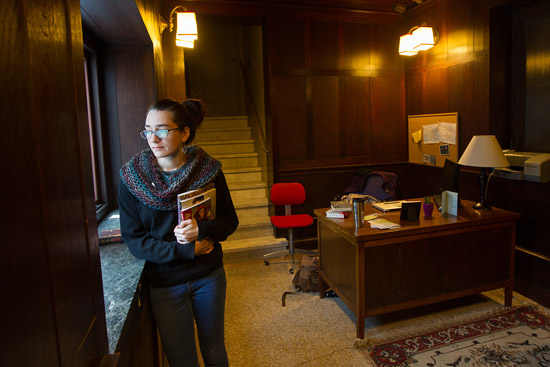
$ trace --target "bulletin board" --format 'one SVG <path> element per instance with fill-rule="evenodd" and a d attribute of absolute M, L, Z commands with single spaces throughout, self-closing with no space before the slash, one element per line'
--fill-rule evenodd
<path fill-rule="evenodd" d="M 420 115 L 408 115 L 408 134 L 409 162 L 421 164 L 433 165 L 443 167 L 446 158 L 456 162 L 458 161 L 458 113 L 453 113 L 432 114 Z"/>

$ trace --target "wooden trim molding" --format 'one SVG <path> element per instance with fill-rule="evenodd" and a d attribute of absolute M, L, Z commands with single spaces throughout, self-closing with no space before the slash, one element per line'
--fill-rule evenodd
<path fill-rule="evenodd" d="M 242 16 L 266 16 L 305 17 L 312 19 L 337 22 L 341 21 L 350 22 L 387 24 L 399 22 L 404 17 L 400 14 L 392 11 L 376 11 L 348 8 L 343 8 L 326 6 L 298 4 L 280 3 L 273 1 L 266 2 L 262 1 L 233 1 L 217 0 L 201 1 L 185 0 L 181 1 L 170 0 L 162 8 L 168 8 L 178 5 L 185 6 L 188 10 L 203 14 L 212 14 Z"/>

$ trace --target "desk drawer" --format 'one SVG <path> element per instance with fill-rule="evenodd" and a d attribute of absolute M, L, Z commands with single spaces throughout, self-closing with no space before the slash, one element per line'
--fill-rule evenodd
<path fill-rule="evenodd" d="M 513 259 L 512 248 L 514 229 L 513 225 L 503 225 L 502 227 L 483 229 L 445 236 L 431 237 L 381 246 L 366 247 L 364 256 L 365 278 L 364 288 L 365 296 L 365 306 L 366 310 L 392 305 L 397 305 L 416 300 L 438 297 L 445 299 L 446 295 L 471 291 L 476 294 L 482 289 L 510 280 Z"/>

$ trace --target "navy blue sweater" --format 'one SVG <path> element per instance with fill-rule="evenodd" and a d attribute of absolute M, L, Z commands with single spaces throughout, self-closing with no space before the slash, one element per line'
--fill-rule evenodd
<path fill-rule="evenodd" d="M 120 215 L 121 234 L 130 251 L 135 257 L 146 260 L 145 267 L 145 276 L 151 286 L 161 288 L 179 284 L 205 276 L 223 265 L 222 259 L 223 255 L 220 242 L 226 240 L 228 236 L 234 232 L 238 225 L 238 219 L 236 213 L 223 172 L 220 172 L 214 182 L 216 190 L 216 219 L 209 221 L 198 221 L 199 233 L 199 240 L 205 237 L 209 237 L 215 241 L 214 250 L 208 254 L 195 257 L 194 252 L 194 242 L 182 244 L 177 242 L 173 231 L 177 223 L 177 209 L 166 211 L 154 209 L 144 205 L 129 191 L 123 182 L 120 183 L 118 196 Z"/>

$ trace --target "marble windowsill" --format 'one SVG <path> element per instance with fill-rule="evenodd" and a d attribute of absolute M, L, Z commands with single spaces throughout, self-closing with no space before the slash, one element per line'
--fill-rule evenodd
<path fill-rule="evenodd" d="M 107 330 L 110 353 L 114 353 L 135 292 L 142 272 L 145 261 L 135 258 L 129 251 L 125 243 L 119 242 L 110 244 L 100 245 L 100 253 L 104 295 Z"/>

